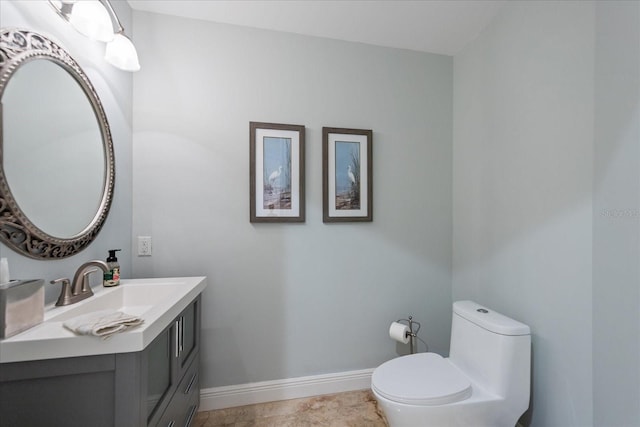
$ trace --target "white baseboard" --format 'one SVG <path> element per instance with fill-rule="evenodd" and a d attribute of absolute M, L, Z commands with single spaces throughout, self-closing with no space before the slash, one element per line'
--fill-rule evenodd
<path fill-rule="evenodd" d="M 353 371 L 329 374 L 285 379 L 209 388 L 200 390 L 200 411 L 205 411 L 252 404 L 329 394 L 366 389 L 370 388 L 371 377 L 373 369 Z"/>

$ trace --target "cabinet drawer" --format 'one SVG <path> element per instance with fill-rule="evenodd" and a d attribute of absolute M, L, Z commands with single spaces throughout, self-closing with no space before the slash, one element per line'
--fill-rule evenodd
<path fill-rule="evenodd" d="M 175 392 L 164 413 L 156 425 L 159 427 L 188 427 L 192 423 L 199 405 L 200 392 L 199 383 L 199 357 L 196 356 L 180 381 Z"/>

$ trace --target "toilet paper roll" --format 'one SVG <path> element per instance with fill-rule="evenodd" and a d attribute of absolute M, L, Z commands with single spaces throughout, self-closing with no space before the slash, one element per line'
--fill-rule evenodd
<path fill-rule="evenodd" d="M 389 336 L 393 339 L 404 344 L 408 343 L 410 338 L 409 337 L 410 332 L 408 326 L 397 322 L 393 322 L 390 326 L 389 331 Z"/>

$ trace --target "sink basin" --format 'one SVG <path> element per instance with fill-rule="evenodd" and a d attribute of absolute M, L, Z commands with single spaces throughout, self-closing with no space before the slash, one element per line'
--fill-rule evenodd
<path fill-rule="evenodd" d="M 161 304 L 168 298 L 172 298 L 179 293 L 181 285 L 177 283 L 150 283 L 146 284 L 130 283 L 125 286 L 119 286 L 112 288 L 106 288 L 106 292 L 98 293 L 84 301 L 70 306 L 49 308 L 45 316 L 45 321 L 63 322 L 83 314 L 110 309 L 119 310 L 132 315 L 141 316 L 152 308 Z"/>
<path fill-rule="evenodd" d="M 206 287 L 206 277 L 186 277 L 180 278 L 145 279 L 121 280 L 120 286 L 110 288 L 98 287 L 94 288 L 94 296 L 72 305 L 62 307 L 50 306 L 45 307 L 45 314 L 43 323 L 15 336 L 0 341 L 0 363 L 117 353 L 141 351 L 172 322 Z M 63 322 L 78 316 L 106 309 L 119 310 L 128 314 L 142 317 L 145 321 L 142 325 L 112 336 L 106 340 L 91 336 L 79 336 L 64 328 Z"/>

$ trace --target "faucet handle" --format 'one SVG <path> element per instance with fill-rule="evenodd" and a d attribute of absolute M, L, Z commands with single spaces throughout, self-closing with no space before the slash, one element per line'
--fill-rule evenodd
<path fill-rule="evenodd" d="M 53 280 L 52 281 L 51 279 L 50 284 L 62 283 L 63 284 L 63 288 L 65 287 L 69 287 L 70 285 L 70 280 L 67 278 L 61 278 Z"/>
<path fill-rule="evenodd" d="M 66 305 L 71 298 L 70 282 L 68 278 L 60 278 L 55 280 L 50 281 L 50 284 L 62 283 L 62 287 L 60 295 L 56 303 L 56 306 L 61 306 Z"/>
<path fill-rule="evenodd" d="M 89 279 L 89 275 L 97 271 L 98 271 L 97 267 L 96 269 L 93 269 L 89 270 L 83 274 L 83 278 L 82 285 L 81 293 L 89 293 L 93 294 L 92 290 L 91 289 Z"/>

